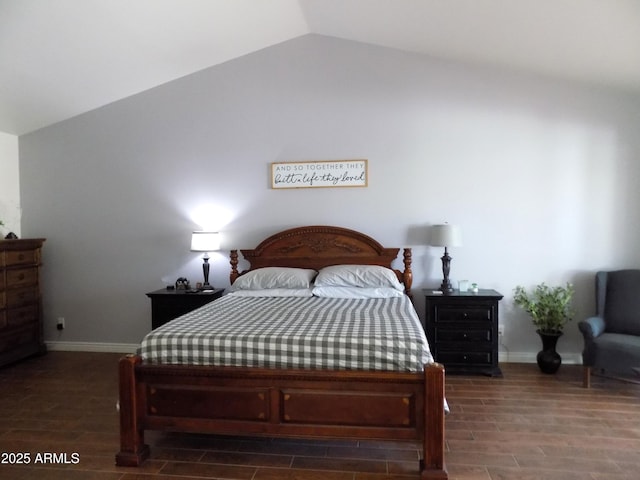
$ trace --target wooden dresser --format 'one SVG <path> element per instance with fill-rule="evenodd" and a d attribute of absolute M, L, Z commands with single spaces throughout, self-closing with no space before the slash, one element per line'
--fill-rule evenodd
<path fill-rule="evenodd" d="M 40 284 L 41 249 L 45 239 L 21 239 L 17 240 L 0 240 L 0 365 L 4 365 L 29 356 L 46 352 L 43 337 Z"/>

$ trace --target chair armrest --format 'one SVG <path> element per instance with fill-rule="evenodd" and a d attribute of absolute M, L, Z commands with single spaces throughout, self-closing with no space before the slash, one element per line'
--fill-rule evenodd
<path fill-rule="evenodd" d="M 605 323 L 602 317 L 593 316 L 595 317 L 590 317 L 578 323 L 579 329 L 583 335 L 585 340 L 592 340 L 600 335 L 604 332 L 605 328 Z"/>

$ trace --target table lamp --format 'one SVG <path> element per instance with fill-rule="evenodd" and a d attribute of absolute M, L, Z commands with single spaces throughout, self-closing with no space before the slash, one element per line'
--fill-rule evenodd
<path fill-rule="evenodd" d="M 202 289 L 209 289 L 213 287 L 209 283 L 209 274 L 210 268 L 208 252 L 216 251 L 220 249 L 220 234 L 217 232 L 199 231 L 195 231 L 192 233 L 191 246 L 191 251 L 200 252 L 204 252 L 203 259 L 204 260 L 203 267 L 204 281 Z"/>
<path fill-rule="evenodd" d="M 431 232 L 430 245 L 444 247 L 444 254 L 441 258 L 442 261 L 443 279 L 440 289 L 444 294 L 451 294 L 454 290 L 449 280 L 451 258 L 448 253 L 448 247 L 462 246 L 462 240 L 461 231 L 459 227 L 455 225 L 445 224 L 440 225 L 433 225 L 431 228 Z"/>

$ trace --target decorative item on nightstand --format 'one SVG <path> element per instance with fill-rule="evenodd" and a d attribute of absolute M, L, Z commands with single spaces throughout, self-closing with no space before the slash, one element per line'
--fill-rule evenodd
<path fill-rule="evenodd" d="M 204 282 L 202 288 L 205 289 L 211 289 L 212 287 L 209 283 L 209 274 L 210 268 L 208 252 L 216 251 L 220 249 L 220 235 L 218 232 L 200 231 L 194 231 L 192 234 L 191 247 L 191 251 L 204 252 L 203 259 L 204 261 L 203 266 Z"/>
<path fill-rule="evenodd" d="M 430 245 L 444 247 L 444 254 L 441 258 L 442 262 L 443 280 L 440 289 L 444 294 L 451 294 L 454 290 L 449 279 L 451 258 L 448 253 L 448 247 L 456 247 L 462 245 L 462 237 L 460 228 L 456 225 L 444 224 L 439 225 L 432 225 L 431 230 Z"/>

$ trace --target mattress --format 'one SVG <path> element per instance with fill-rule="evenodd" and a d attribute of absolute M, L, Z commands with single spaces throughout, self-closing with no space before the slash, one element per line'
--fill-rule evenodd
<path fill-rule="evenodd" d="M 240 297 L 230 294 L 171 321 L 148 334 L 142 341 L 139 352 L 145 362 L 158 364 L 205 365 L 289 369 L 326 369 L 400 371 L 414 372 L 423 370 L 425 364 L 433 362 L 426 337 L 416 312 L 408 297 L 376 299 L 349 299 L 306 297 Z"/>

